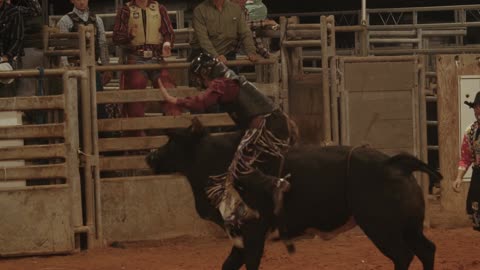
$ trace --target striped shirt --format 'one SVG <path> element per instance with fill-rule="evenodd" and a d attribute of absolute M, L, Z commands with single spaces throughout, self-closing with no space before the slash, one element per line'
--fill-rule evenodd
<path fill-rule="evenodd" d="M 103 21 L 97 14 L 96 16 L 96 25 L 99 44 L 100 50 L 100 57 L 101 63 L 105 65 L 109 63 L 109 57 L 108 46 L 106 38 L 105 29 Z M 75 25 L 69 15 L 65 15 L 58 21 L 57 26 L 61 32 L 71 32 Z M 74 8 L 72 12 L 76 14 L 85 22 L 89 20 L 89 10 L 84 11 Z M 62 57 L 61 60 L 62 65 L 68 65 L 67 57 Z"/>
<path fill-rule="evenodd" d="M 14 57 L 21 55 L 24 36 L 24 25 L 23 20 L 18 9 L 10 4 L 4 2 L 0 9 L 0 55 L 9 57 L 9 61 L 12 61 Z"/>
<path fill-rule="evenodd" d="M 11 0 L 11 4 L 17 7 L 21 14 L 24 18 L 31 17 L 35 17 L 40 16 L 42 12 L 42 8 L 38 0 Z"/>
<path fill-rule="evenodd" d="M 113 32 L 113 42 L 118 45 L 122 45 L 127 46 L 130 52 L 138 50 L 149 50 L 153 51 L 156 56 L 162 55 L 162 51 L 163 45 L 168 44 L 173 47 L 174 40 L 175 36 L 174 32 L 173 27 L 169 18 L 167 10 L 163 5 L 159 5 L 159 11 L 162 19 L 161 24 L 159 31 L 163 38 L 163 44 L 157 45 L 147 44 L 135 47 L 129 47 L 130 43 L 133 38 L 130 34 L 128 28 L 128 24 L 130 16 L 130 8 L 125 4 L 122 8 L 118 10 L 115 21 Z M 147 6 L 155 2 L 155 0 L 149 0 Z M 136 1 L 134 0 L 129 2 L 136 6 Z"/>

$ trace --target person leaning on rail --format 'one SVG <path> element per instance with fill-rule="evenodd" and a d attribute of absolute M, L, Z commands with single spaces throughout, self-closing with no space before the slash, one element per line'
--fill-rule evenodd
<path fill-rule="evenodd" d="M 264 58 L 269 58 L 270 54 L 268 44 L 264 44 L 263 40 L 259 36 L 260 31 L 269 29 L 272 30 L 279 30 L 279 25 L 275 21 L 267 18 L 267 9 L 261 0 L 230 0 L 234 3 L 237 3 L 245 13 L 247 27 L 251 30 L 256 51 L 260 55 Z M 236 50 L 237 52 L 240 48 L 241 43 L 239 42 Z"/>
<path fill-rule="evenodd" d="M 245 15 L 240 6 L 227 0 L 205 0 L 194 9 L 193 16 L 193 27 L 195 31 L 191 43 L 192 51 L 187 61 L 191 61 L 203 52 L 215 57 L 220 62 L 225 63 L 229 60 L 235 60 L 238 46 L 238 42 L 242 44 L 246 52 L 248 59 L 254 62 L 259 59 L 253 42 L 252 33 L 247 26 Z"/>

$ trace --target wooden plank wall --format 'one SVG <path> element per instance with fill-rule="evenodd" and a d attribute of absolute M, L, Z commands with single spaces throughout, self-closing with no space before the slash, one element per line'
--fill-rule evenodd
<path fill-rule="evenodd" d="M 448 222 L 453 223 L 466 222 L 465 206 L 466 194 L 470 183 L 463 184 L 461 193 L 457 193 L 452 190 L 451 185 L 456 176 L 457 172 L 459 156 L 459 117 L 459 103 L 458 99 L 459 85 L 459 76 L 468 75 L 476 75 L 480 74 L 479 55 L 466 55 L 438 55 L 436 60 L 438 87 L 438 98 L 437 102 L 438 110 L 439 161 L 441 172 L 445 178 L 442 182 L 441 205 L 443 209 L 449 217 Z"/>
<path fill-rule="evenodd" d="M 415 101 L 418 95 L 416 71 L 416 62 L 411 59 L 407 61 L 356 62 L 350 63 L 345 61 L 344 68 L 344 89 L 345 93 L 343 111 L 347 121 L 342 124 L 342 144 L 359 145 L 368 144 L 375 148 L 388 154 L 395 154 L 401 152 L 407 152 L 418 155 L 419 151 L 417 143 L 418 135 L 418 116 Z"/>
<path fill-rule="evenodd" d="M 308 74 L 296 76 L 289 79 L 289 110 L 290 114 L 298 126 L 300 133 L 300 139 L 302 143 L 319 144 L 323 143 L 325 139 L 322 131 L 325 127 L 323 121 L 323 100 L 321 88 L 322 86 L 322 73 L 316 74 Z"/>

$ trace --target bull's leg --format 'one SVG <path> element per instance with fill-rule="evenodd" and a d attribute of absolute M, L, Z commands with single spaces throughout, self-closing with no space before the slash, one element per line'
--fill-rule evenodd
<path fill-rule="evenodd" d="M 414 254 L 409 247 L 404 239 L 402 230 L 391 225 L 387 228 L 386 226 L 390 225 L 386 223 L 381 226 L 362 226 L 359 221 L 359 226 L 363 229 L 366 234 L 382 253 L 393 261 L 395 270 L 408 270 L 409 266 L 413 259 Z"/>
<path fill-rule="evenodd" d="M 259 221 L 255 220 L 245 225 L 242 231 L 244 238 L 244 257 L 246 268 L 248 270 L 258 270 L 260 265 L 262 256 L 264 251 L 265 238 L 268 228 L 264 220 Z"/>
<path fill-rule="evenodd" d="M 413 252 L 419 259 L 422 262 L 424 270 L 434 270 L 434 259 L 436 248 L 434 243 L 433 243 L 424 236 L 421 226 L 420 228 L 410 231 L 405 232 L 405 238 L 409 247 L 410 247 Z"/>
<path fill-rule="evenodd" d="M 234 246 L 231 251 L 229 255 L 225 261 L 222 267 L 222 270 L 237 270 L 241 268 L 243 266 L 244 262 L 244 258 L 243 249 L 238 248 Z"/>
<path fill-rule="evenodd" d="M 290 184 L 286 178 L 280 178 L 264 174 L 264 173 L 259 170 L 252 171 L 253 172 L 239 176 L 237 180 L 245 186 L 247 190 L 259 192 L 263 191 L 269 193 L 272 199 L 274 210 L 275 215 L 279 215 L 283 208 L 283 202 L 284 194 L 290 190 Z"/>

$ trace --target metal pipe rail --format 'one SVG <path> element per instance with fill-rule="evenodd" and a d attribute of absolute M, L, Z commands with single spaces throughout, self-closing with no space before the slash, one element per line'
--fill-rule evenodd
<path fill-rule="evenodd" d="M 471 27 L 480 26 L 480 22 L 456 22 L 452 23 L 434 23 L 416 24 L 412 24 L 390 25 L 368 25 L 367 28 L 369 30 L 387 30 L 408 29 L 432 29 L 439 28 L 443 29 L 452 28 L 456 28 Z"/>
<path fill-rule="evenodd" d="M 18 78 L 35 77 L 39 77 L 41 72 L 37 69 L 22 69 L 20 70 L 8 71 L 4 71 L 0 72 L 0 78 Z M 69 69 L 63 68 L 58 68 L 54 69 L 45 69 L 43 75 L 46 76 L 62 76 L 65 72 L 72 71 L 82 71 L 78 68 L 73 68 Z"/>
<path fill-rule="evenodd" d="M 439 48 L 435 48 L 413 49 L 415 48 L 407 49 L 371 49 L 370 52 L 375 55 L 401 55 L 424 54 L 441 54 L 464 53 L 480 53 L 480 46 L 464 46 L 462 47 L 455 47 Z"/>
<path fill-rule="evenodd" d="M 456 11 L 475 9 L 480 9 L 480 5 L 476 4 L 478 5 L 460 5 L 442 6 L 420 7 L 415 7 L 399 8 L 377 9 L 367 9 L 368 14 L 369 13 L 391 13 L 420 12 L 441 11 L 445 11 L 458 10 Z"/>
<path fill-rule="evenodd" d="M 321 47 L 322 45 L 322 41 L 320 40 L 286 40 L 282 42 L 282 45 L 288 47 Z"/>
<path fill-rule="evenodd" d="M 370 44 L 371 43 L 420 43 L 421 41 L 421 39 L 417 38 L 373 38 L 369 39 Z"/>
<path fill-rule="evenodd" d="M 369 37 L 389 37 L 393 36 L 398 37 L 417 37 L 417 30 L 392 30 L 388 31 L 382 30 L 373 30 L 369 32 Z M 456 36 L 456 35 L 460 36 L 464 36 L 468 33 L 465 27 L 461 27 L 463 28 L 449 30 L 445 29 L 438 29 L 426 30 L 422 31 L 422 37 L 433 36 Z"/>
<path fill-rule="evenodd" d="M 51 25 L 59 21 L 64 15 L 50 15 L 49 17 L 48 15 L 49 25 Z M 171 11 L 167 11 L 168 15 L 173 15 L 177 17 L 183 17 L 183 10 L 169 10 Z M 95 14 L 98 16 L 103 19 L 106 18 L 114 18 L 116 17 L 116 13 L 104 13 L 100 14 Z"/>
<path fill-rule="evenodd" d="M 148 70 L 164 68 L 171 69 L 185 69 L 190 66 L 190 62 L 179 62 L 181 63 L 176 62 L 172 63 L 173 62 L 162 62 L 164 63 L 154 64 L 130 65 L 109 65 L 97 66 L 95 70 L 102 71 L 117 71 L 136 70 L 140 69 L 141 70 Z M 227 64 L 229 66 L 240 66 L 263 65 L 277 64 L 277 59 L 261 59 L 255 62 L 252 62 L 248 60 L 236 60 L 228 61 Z"/>

